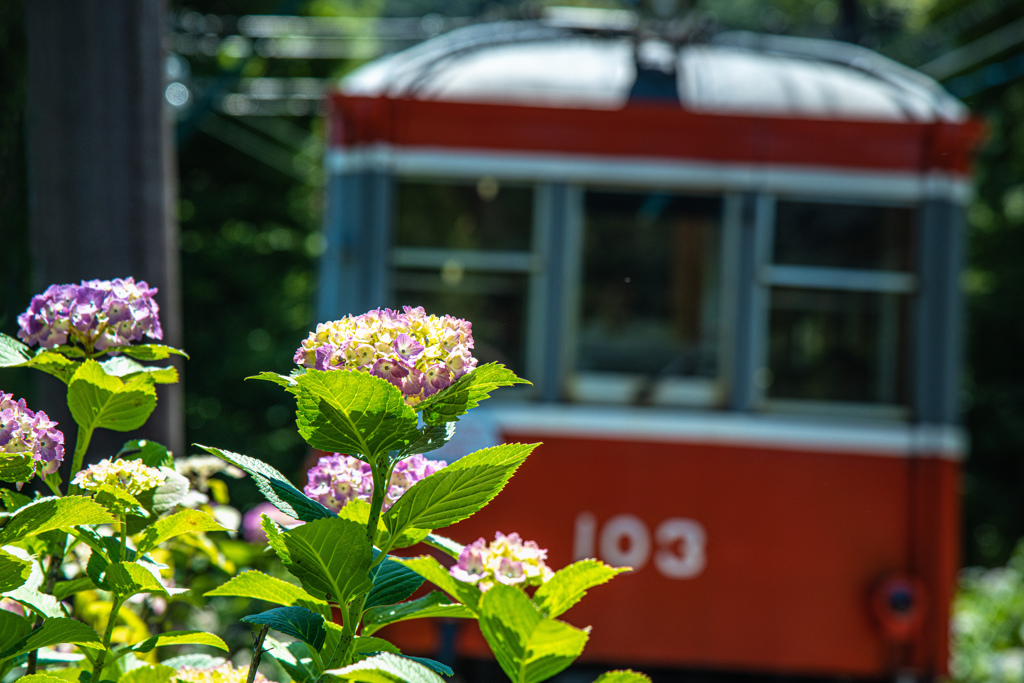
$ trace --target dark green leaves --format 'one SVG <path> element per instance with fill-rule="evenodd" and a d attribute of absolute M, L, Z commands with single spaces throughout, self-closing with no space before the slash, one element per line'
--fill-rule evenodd
<path fill-rule="evenodd" d="M 483 507 L 496 496 L 537 444 L 504 444 L 469 454 L 412 486 L 384 516 L 385 523 L 393 538 L 399 537 L 403 531 L 412 528 L 431 530 L 444 527 L 467 518 Z"/>
<path fill-rule="evenodd" d="M 253 479 L 264 496 L 276 507 L 287 515 L 307 522 L 319 519 L 337 518 L 335 513 L 318 502 L 311 499 L 291 484 L 284 475 L 266 463 L 251 457 L 216 448 L 195 444 L 200 448 L 246 471 Z"/>
<path fill-rule="evenodd" d="M 443 679 L 431 669 L 414 660 L 388 652 L 384 652 L 342 668 L 329 670 L 324 672 L 342 680 L 366 683 L 443 683 Z"/>
<path fill-rule="evenodd" d="M 429 424 L 437 424 L 455 421 L 488 397 L 490 392 L 501 386 L 511 386 L 515 384 L 531 384 L 527 380 L 521 379 L 501 364 L 495 362 L 480 366 L 461 377 L 444 390 L 425 400 L 416 406 L 416 410 L 422 413 L 424 421 Z"/>
<path fill-rule="evenodd" d="M 458 618 L 473 618 L 477 615 L 471 610 L 463 605 L 451 602 L 449 598 L 439 591 L 433 591 L 422 597 L 395 605 L 375 607 L 366 611 L 363 620 L 364 626 L 363 633 L 369 635 L 389 624 L 410 619 L 433 617 Z"/>
<path fill-rule="evenodd" d="M 312 521 L 283 533 L 273 541 L 276 548 L 281 545 L 284 552 L 277 552 L 288 568 L 314 596 L 331 602 L 346 603 L 356 594 L 369 591 L 372 587 L 369 572 L 371 560 L 371 547 L 364 527 L 352 521 L 336 517 Z"/>
<path fill-rule="evenodd" d="M 406 404 L 401 391 L 386 381 L 361 372 L 309 370 L 305 373 L 294 377 L 296 385 L 288 389 L 297 396 L 298 409 L 297 422 L 300 434 L 312 447 L 329 452 L 360 454 L 369 457 L 404 448 L 419 436 L 415 411 Z"/>
<path fill-rule="evenodd" d="M 303 641 L 318 651 L 322 648 L 326 637 L 326 632 L 324 624 L 324 617 L 303 607 L 279 607 L 257 614 L 244 617 L 240 621 L 253 624 L 266 625 L 285 634 Z"/>
<path fill-rule="evenodd" d="M 31 572 L 32 566 L 32 562 L 0 550 L 0 592 L 4 592 L 12 590 L 24 584 L 27 580 Z"/>
<path fill-rule="evenodd" d="M 407 598 L 421 586 L 424 580 L 420 575 L 388 557 L 373 569 L 372 575 L 373 587 L 367 598 L 365 605 L 367 609 L 378 606 L 397 603 Z M 378 555 L 375 549 L 374 556 Z"/>
<path fill-rule="evenodd" d="M 75 421 L 86 430 L 104 428 L 119 431 L 130 431 L 141 427 L 156 407 L 156 395 L 152 378 L 146 372 L 126 380 L 106 374 L 97 361 L 87 360 L 79 366 L 69 382 L 67 398 L 69 407 Z"/>

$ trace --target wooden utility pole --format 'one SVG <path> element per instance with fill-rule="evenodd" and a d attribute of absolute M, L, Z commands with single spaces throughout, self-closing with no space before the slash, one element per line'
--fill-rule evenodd
<path fill-rule="evenodd" d="M 28 54 L 28 134 L 30 235 L 35 292 L 49 284 L 131 276 L 157 287 L 166 344 L 181 345 L 181 311 L 176 222 L 171 211 L 176 193 L 173 153 L 164 94 L 164 26 L 166 10 L 164 0 L 30 0 L 25 7 Z M 158 388 L 159 406 L 146 428 L 146 436 L 168 445 L 179 455 L 184 455 L 181 384 Z M 46 404 L 63 399 L 59 387 L 41 388 L 40 396 Z M 110 435 L 104 449 L 124 441 L 124 435 Z M 95 457 L 112 455 L 95 448 Z"/>

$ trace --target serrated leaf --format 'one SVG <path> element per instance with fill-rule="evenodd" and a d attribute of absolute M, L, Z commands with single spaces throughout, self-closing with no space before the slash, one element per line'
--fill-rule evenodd
<path fill-rule="evenodd" d="M 110 564 L 105 571 L 104 581 L 110 590 L 122 598 L 127 598 L 140 593 L 158 592 L 167 594 L 167 590 L 150 570 L 135 562 L 120 562 Z"/>
<path fill-rule="evenodd" d="M 265 651 L 278 662 L 295 683 L 313 683 L 319 677 L 319 672 L 313 661 L 313 657 L 309 648 L 304 642 L 298 641 L 286 644 L 275 639 L 268 635 L 264 642 Z"/>
<path fill-rule="evenodd" d="M 0 662 L 34 650 L 62 643 L 69 643 L 92 649 L 102 649 L 102 641 L 93 629 L 81 622 L 68 618 L 52 618 L 44 621 L 40 627 L 32 631 L 4 650 L 0 652 Z"/>
<path fill-rule="evenodd" d="M 125 355 L 130 356 L 138 360 L 150 361 L 167 359 L 172 355 L 182 356 L 188 359 L 188 354 L 179 349 L 165 345 L 159 344 L 137 344 L 118 348 L 119 352 Z"/>
<path fill-rule="evenodd" d="M 184 509 L 168 517 L 158 520 L 147 528 L 137 546 L 138 552 L 145 553 L 171 538 L 188 533 L 199 533 L 215 531 L 224 531 L 225 529 L 208 514 L 199 510 L 189 509 Z"/>
<path fill-rule="evenodd" d="M 452 669 L 446 665 L 433 659 L 408 655 L 401 655 L 404 657 L 429 668 L 438 674 L 446 676 L 452 676 L 454 673 Z"/>
<path fill-rule="evenodd" d="M 327 618 L 331 616 L 328 603 L 312 596 L 302 588 L 255 570 L 250 570 L 242 573 L 217 588 L 205 593 L 206 597 L 221 596 L 246 597 L 265 601 L 285 606 L 301 606 L 311 610 Z"/>
<path fill-rule="evenodd" d="M 254 376 L 247 377 L 246 380 L 257 380 L 268 381 L 290 390 L 297 390 L 297 383 L 294 377 L 266 371 Z"/>
<path fill-rule="evenodd" d="M 31 357 L 29 347 L 15 338 L 0 332 L 0 367 L 9 367 L 16 366 L 28 361 Z"/>
<path fill-rule="evenodd" d="M 24 483 L 29 481 L 35 474 L 35 463 L 31 454 L 0 454 L 0 481 L 15 483 Z"/>
<path fill-rule="evenodd" d="M 371 560 L 371 547 L 363 527 L 352 521 L 336 518 L 315 520 L 280 534 L 280 541 L 286 550 L 287 560 L 282 557 L 289 569 L 313 595 L 329 602 L 346 603 L 355 595 L 370 590 L 372 585 L 369 575 Z"/>
<path fill-rule="evenodd" d="M 628 567 L 614 568 L 595 559 L 586 559 L 574 563 L 558 571 L 546 582 L 538 588 L 533 597 L 534 602 L 545 615 L 552 618 L 559 616 L 581 600 L 586 594 L 588 589 L 605 583 L 621 573 L 629 571 Z"/>
<path fill-rule="evenodd" d="M 390 558 L 386 559 L 374 568 L 372 574 L 373 587 L 367 597 L 365 605 L 366 609 L 378 606 L 398 603 L 413 594 L 422 584 L 424 580 L 420 575 Z M 374 548 L 374 557 L 378 553 Z"/>
<path fill-rule="evenodd" d="M 464 605 L 450 602 L 449 598 L 439 591 L 433 591 L 422 597 L 395 605 L 375 607 L 365 612 L 363 620 L 363 633 L 369 635 L 390 624 L 411 619 L 434 617 L 453 618 L 476 618 L 475 613 Z"/>
<path fill-rule="evenodd" d="M 148 439 L 135 439 L 125 443 L 115 457 L 116 459 L 141 460 L 147 467 L 163 467 L 174 468 L 174 456 L 166 447 L 159 443 Z"/>
<path fill-rule="evenodd" d="M 29 348 L 14 338 L 0 332 L 0 367 L 31 367 L 56 377 L 66 384 L 79 364 L 56 351 L 39 349 L 34 356 Z"/>
<path fill-rule="evenodd" d="M 311 447 L 330 452 L 361 454 L 368 457 L 400 450 L 418 438 L 417 418 L 414 410 L 406 404 L 402 392 L 386 381 L 363 372 L 342 370 L 322 371 L 309 369 L 305 374 L 296 376 L 297 422 L 300 434 Z"/>
<path fill-rule="evenodd" d="M 255 458 L 217 448 L 196 444 L 196 446 L 240 468 L 249 474 L 268 501 L 287 515 L 307 522 L 319 519 L 329 519 L 338 517 L 335 513 L 317 501 L 311 499 L 291 484 L 284 475 L 269 465 Z"/>
<path fill-rule="evenodd" d="M 484 593 L 480 601 L 480 629 L 502 669 L 511 680 L 523 683 L 536 683 L 547 679 L 568 667 L 582 652 L 588 638 L 588 633 L 562 622 L 545 618 L 525 594 L 513 587 L 497 584 Z"/>
<path fill-rule="evenodd" d="M 602 673 L 593 683 L 651 683 L 650 677 L 644 674 L 630 670 L 616 670 Z"/>
<path fill-rule="evenodd" d="M 489 397 L 490 392 L 499 387 L 520 384 L 531 384 L 527 380 L 521 379 L 500 363 L 493 362 L 478 367 L 462 376 L 448 387 L 423 401 L 416 406 L 416 411 L 421 413 L 426 424 L 436 424 L 455 421 L 482 401 Z"/>
<path fill-rule="evenodd" d="M 111 523 L 115 520 L 104 507 L 90 498 L 81 496 L 66 496 L 62 498 L 50 497 L 40 499 L 19 509 L 0 533 L 0 545 L 5 545 L 24 538 L 56 529 L 93 524 Z"/>
<path fill-rule="evenodd" d="M 429 668 L 415 661 L 392 653 L 384 652 L 343 668 L 327 670 L 325 673 L 347 681 L 355 681 L 365 683 L 443 683 L 443 679 L 436 673 Z"/>
<path fill-rule="evenodd" d="M 266 625 L 280 632 L 303 641 L 319 652 L 322 647 L 326 637 L 326 633 L 323 616 L 303 607 L 294 606 L 275 608 L 258 614 L 241 617 L 242 622 L 253 624 Z"/>
<path fill-rule="evenodd" d="M 116 356 L 100 363 L 106 374 L 127 379 L 143 373 L 148 373 L 156 384 L 173 384 L 178 382 L 178 370 L 172 366 L 162 367 L 145 366 L 130 358 L 123 356 Z"/>
<path fill-rule="evenodd" d="M 158 664 L 138 667 L 125 672 L 118 677 L 117 683 L 171 683 L 177 673 L 176 669 L 164 665 Z"/>
<path fill-rule="evenodd" d="M 151 513 L 151 517 L 144 517 L 133 515 L 127 517 L 128 532 L 131 536 L 139 533 L 155 521 L 156 517 L 172 509 L 184 500 L 188 493 L 190 487 L 189 480 L 170 467 L 160 466 L 160 470 L 164 475 L 164 481 L 157 487 L 140 493 L 136 497 L 144 509 Z"/>
<path fill-rule="evenodd" d="M 83 576 L 67 581 L 63 581 L 58 583 L 54 586 L 53 595 L 58 601 L 62 601 L 68 597 L 78 592 L 85 590 L 91 590 L 97 588 L 92 580 L 87 576 Z"/>
<path fill-rule="evenodd" d="M 18 641 L 31 631 L 33 622 L 28 618 L 6 610 L 0 610 L 0 649 L 6 649 Z"/>
<path fill-rule="evenodd" d="M 430 533 L 422 540 L 425 544 L 436 549 L 440 550 L 454 559 L 458 559 L 464 549 L 463 545 L 449 538 L 436 534 Z"/>
<path fill-rule="evenodd" d="M 437 559 L 429 556 L 421 556 L 413 558 L 395 558 L 394 561 L 412 570 L 459 602 L 475 612 L 479 603 L 481 592 L 477 586 L 460 581 L 451 576 L 448 570 L 440 564 Z"/>
<path fill-rule="evenodd" d="M 394 538 L 408 528 L 439 529 L 467 518 L 482 508 L 499 493 L 520 465 L 538 444 L 504 444 L 480 450 L 465 456 L 413 485 L 402 496 L 383 516 L 386 526 Z"/>
<path fill-rule="evenodd" d="M 0 489 L 0 497 L 6 510 L 12 513 L 28 504 L 32 502 L 32 498 L 23 494 L 7 489 Z"/>
<path fill-rule="evenodd" d="M 96 489 L 94 500 L 110 510 L 113 515 L 129 514 L 142 517 L 149 517 L 150 513 L 143 508 L 137 499 L 124 489 L 101 483 Z"/>
<path fill-rule="evenodd" d="M 3 550 L 0 550 L 0 592 L 4 592 L 13 590 L 25 584 L 31 574 L 33 563 L 29 560 L 22 559 Z"/>
<path fill-rule="evenodd" d="M 228 651 L 227 645 L 221 638 L 214 634 L 200 631 L 170 631 L 146 639 L 129 647 L 130 652 L 143 653 L 149 652 L 158 647 L 181 645 L 205 645 Z"/>
<path fill-rule="evenodd" d="M 85 429 L 105 428 L 117 431 L 130 431 L 141 427 L 156 407 L 156 394 L 152 378 L 146 375 L 139 375 L 125 381 L 117 377 L 105 374 L 101 365 L 93 360 L 87 360 L 79 366 L 69 382 L 67 398 L 69 408 L 75 421 Z"/>
<path fill-rule="evenodd" d="M 402 450 L 399 457 L 405 457 L 414 454 L 423 454 L 443 447 L 455 435 L 456 422 L 448 422 L 434 425 L 426 425 L 419 430 L 419 434 L 416 439 Z"/>

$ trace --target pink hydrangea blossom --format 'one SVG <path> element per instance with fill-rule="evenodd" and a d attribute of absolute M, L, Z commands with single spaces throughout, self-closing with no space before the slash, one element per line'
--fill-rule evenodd
<path fill-rule="evenodd" d="M 309 470 L 307 483 L 304 489 L 305 494 L 332 510 L 339 511 L 351 500 L 358 499 L 371 503 L 373 491 L 372 471 L 370 465 L 352 456 L 336 453 L 319 458 L 318 464 Z M 428 459 L 418 453 L 397 463 L 393 470 L 383 504 L 383 511 L 388 509 L 414 484 L 444 467 L 446 462 Z"/>
<path fill-rule="evenodd" d="M 507 535 L 496 532 L 494 541 L 488 544 L 483 537 L 463 548 L 458 561 L 449 571 L 452 577 L 460 581 L 476 585 L 484 592 L 498 583 L 514 586 L 538 586 L 548 581 L 554 572 L 544 563 L 548 552 L 540 548 L 535 541 L 523 541 L 517 532 Z"/>
<path fill-rule="evenodd" d="M 262 526 L 262 518 L 264 514 L 279 525 L 289 529 L 304 524 L 299 520 L 293 518 L 277 509 L 274 505 L 268 502 L 263 502 L 255 506 L 243 515 L 241 529 L 243 538 L 250 543 L 266 543 L 268 539 L 265 531 Z"/>
<path fill-rule="evenodd" d="M 295 353 L 294 361 L 299 365 L 320 370 L 348 369 L 367 372 L 388 381 L 401 390 L 410 405 L 414 405 L 437 392 L 476 367 L 477 363 L 471 352 L 474 346 L 471 323 L 454 317 L 427 315 L 423 307 L 405 307 L 401 313 L 390 309 L 378 309 L 359 316 L 347 316 L 340 320 L 319 324 Z"/>
<path fill-rule="evenodd" d="M 13 395 L 0 391 L 0 454 L 9 455 L 31 455 L 40 473 L 46 475 L 58 470 L 64 456 L 64 435 L 57 428 L 57 423 L 49 419 L 44 411 L 34 412 L 28 408 L 24 399 L 14 400 Z"/>

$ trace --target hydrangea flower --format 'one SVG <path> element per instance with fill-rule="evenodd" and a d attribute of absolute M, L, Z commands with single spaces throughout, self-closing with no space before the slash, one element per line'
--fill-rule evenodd
<path fill-rule="evenodd" d="M 320 502 L 337 513 L 351 500 L 358 499 L 371 502 L 373 491 L 372 471 L 369 464 L 351 456 L 336 453 L 319 458 L 318 464 L 308 471 L 308 482 L 304 488 L 306 495 Z M 393 470 L 383 504 L 383 510 L 387 510 L 414 484 L 444 467 L 446 462 L 428 459 L 419 453 L 397 463 Z"/>
<path fill-rule="evenodd" d="M 401 390 L 409 404 L 413 405 L 432 395 L 476 367 L 477 363 L 471 352 L 474 345 L 471 323 L 455 317 L 427 315 L 423 307 L 405 307 L 401 313 L 390 309 L 377 309 L 359 316 L 347 316 L 339 320 L 320 324 L 299 347 L 294 357 L 295 364 L 320 370 L 348 369 L 367 372 L 390 382 Z"/>
<path fill-rule="evenodd" d="M 547 551 L 539 548 L 535 541 L 523 541 L 517 532 L 506 535 L 496 532 L 494 541 L 489 544 L 482 537 L 473 543 L 464 547 L 456 564 L 448 571 L 457 580 L 476 585 L 484 592 L 498 583 L 514 586 L 538 586 L 549 580 L 554 573 L 545 563 Z"/>
<path fill-rule="evenodd" d="M 163 483 L 167 475 L 159 469 L 147 466 L 140 460 L 115 460 L 105 459 L 78 472 L 72 480 L 72 484 L 87 490 L 95 491 L 102 485 L 107 485 L 124 490 L 132 496 L 136 496 Z"/>
<path fill-rule="evenodd" d="M 293 528 L 304 523 L 282 512 L 272 504 L 267 502 L 257 504 L 243 515 L 241 527 L 243 538 L 250 543 L 266 543 L 268 540 L 266 532 L 262 526 L 262 516 L 265 514 L 278 524 L 286 528 Z"/>
<path fill-rule="evenodd" d="M 236 668 L 229 661 L 212 668 L 199 668 L 188 666 L 180 667 L 175 674 L 173 680 L 177 683 L 246 683 L 249 667 L 247 666 Z M 268 679 L 258 672 L 253 680 L 257 683 L 269 683 Z"/>
<path fill-rule="evenodd" d="M 49 419 L 44 411 L 34 412 L 28 408 L 24 399 L 14 400 L 12 394 L 0 392 L 0 455 L 30 454 L 43 475 L 49 474 L 57 470 L 64 457 L 64 435 L 57 428 L 57 423 Z"/>
<path fill-rule="evenodd" d="M 43 293 L 33 297 L 27 310 L 18 317 L 19 328 L 18 336 L 27 344 L 49 348 L 70 343 L 78 343 L 90 353 L 129 345 L 132 341 L 140 341 L 144 335 L 157 340 L 162 339 L 162 330 L 158 316 L 159 308 L 153 297 L 157 291 L 144 281 L 136 283 L 132 276 L 124 279 L 83 281 L 78 285 L 71 284 L 51 285 Z"/>

